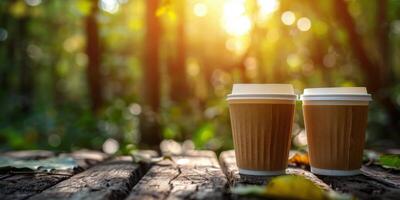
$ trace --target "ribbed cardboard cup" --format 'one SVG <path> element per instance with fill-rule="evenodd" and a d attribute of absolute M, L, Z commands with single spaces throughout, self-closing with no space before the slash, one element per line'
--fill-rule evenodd
<path fill-rule="evenodd" d="M 368 112 L 368 105 L 371 100 L 371 95 L 367 93 L 366 88 L 362 87 L 341 87 L 339 88 L 315 88 L 305 89 L 303 94 L 300 99 L 303 101 L 303 112 L 309 150 L 311 171 L 316 174 L 332 176 L 347 176 L 359 174 L 361 168 Z"/>
<path fill-rule="evenodd" d="M 295 104 L 296 96 L 294 93 L 292 85 L 286 84 L 234 84 L 232 92 L 227 99 L 229 106 L 231 124 L 237 163 L 240 174 L 263 176 L 267 176 L 284 174 L 287 166 L 288 155 L 290 146 L 290 137 L 292 128 Z"/>

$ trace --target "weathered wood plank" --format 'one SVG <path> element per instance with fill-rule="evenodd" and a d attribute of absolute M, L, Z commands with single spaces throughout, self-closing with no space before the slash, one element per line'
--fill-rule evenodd
<path fill-rule="evenodd" d="M 254 184 L 262 185 L 267 184 L 272 177 L 253 176 L 241 175 L 239 173 L 238 168 L 236 164 L 235 152 L 232 150 L 228 151 L 220 153 L 220 163 L 223 169 L 223 170 L 227 177 L 231 186 Z M 321 180 L 317 176 L 306 170 L 298 168 L 289 168 L 285 170 L 287 174 L 299 175 L 304 177 L 310 180 L 320 187 L 325 190 L 331 190 L 331 188 Z"/>
<path fill-rule="evenodd" d="M 5 200 L 10 199 L 17 200 L 21 199 L 25 199 L 33 195 L 37 194 L 50 187 L 62 181 L 67 179 L 79 171 L 67 171 L 57 174 L 46 174 L 42 173 L 38 174 L 34 173 L 9 174 L 1 174 L 0 187 L 0 199 Z M 89 168 L 92 165 L 102 161 L 107 158 L 104 153 L 92 151 L 90 152 L 77 151 L 69 154 L 59 155 L 62 156 L 70 156 L 76 159 L 77 162 L 81 169 Z M 55 155 L 54 153 L 50 153 L 46 151 L 24 151 L 20 152 L 14 152 L 2 154 L 15 158 L 26 159 L 38 159 L 47 158 Z"/>
<path fill-rule="evenodd" d="M 286 171 L 287 174 L 294 174 L 303 176 L 315 183 L 325 190 L 334 190 L 346 193 L 350 193 L 360 199 L 397 199 L 400 195 L 400 188 L 394 186 L 395 184 L 386 182 L 388 180 L 378 180 L 377 176 L 383 176 L 382 172 L 376 174 L 372 171 L 368 171 L 369 175 L 375 177 L 373 178 L 363 175 L 344 177 L 334 177 L 315 175 L 306 170 L 293 168 L 288 168 Z M 221 165 L 224 171 L 227 176 L 231 186 L 242 184 L 266 184 L 269 179 L 253 176 L 245 176 L 239 175 L 234 153 L 234 151 L 221 152 L 220 159 Z M 391 174 L 385 174 L 393 179 L 390 181 L 394 181 L 397 183 L 398 179 L 395 179 L 397 175 L 389 176 Z M 362 172 L 365 174 L 367 168 L 363 166 Z"/>
<path fill-rule="evenodd" d="M 51 157 L 55 155 L 53 152 L 44 150 L 26 150 L 22 151 L 14 151 L 4 152 L 0 153 L 0 156 L 8 157 L 13 158 L 25 160 L 34 160 L 47 158 Z M 8 173 L 4 174 L 0 173 L 0 180 L 13 176 L 13 174 Z M 1 192 L 1 188 L 0 190 Z"/>
<path fill-rule="evenodd" d="M 334 190 L 343 192 L 344 193 L 351 193 L 359 199 L 399 199 L 400 195 L 400 188 L 395 188 L 389 185 L 380 182 L 376 180 L 366 176 L 362 175 L 356 175 L 358 176 L 339 177 L 321 176 L 317 176 L 326 183 L 330 185 Z"/>
<path fill-rule="evenodd" d="M 214 152 L 208 151 L 189 151 L 184 153 L 184 155 L 172 157 L 173 161 L 169 160 L 164 160 L 152 167 L 133 189 L 127 199 L 129 200 L 138 199 L 220 199 L 224 198 L 226 194 L 227 180 L 219 165 Z"/>
<path fill-rule="evenodd" d="M 36 174 L 17 174 L 19 175 L 14 175 L 1 180 L 0 181 L 0 199 L 7 200 L 16 200 L 25 199 L 42 191 L 57 183 L 62 181 L 70 177 L 70 175 L 58 175 Z"/>
<path fill-rule="evenodd" d="M 119 157 L 94 166 L 68 179 L 57 184 L 41 193 L 34 196 L 28 199 L 34 200 L 47 199 L 58 199 L 56 200 L 65 199 L 122 199 L 126 197 L 134 184 L 136 184 L 149 168 L 150 164 L 134 164 L 131 157 L 125 156 L 123 157 Z M 150 155 L 154 155 L 153 151 Z"/>
<path fill-rule="evenodd" d="M 388 184 L 394 187 L 400 188 L 400 174 L 399 172 L 395 173 L 394 172 L 390 173 L 389 171 L 391 170 L 384 169 L 378 166 L 363 166 L 361 170 L 364 175 L 383 183 Z"/>

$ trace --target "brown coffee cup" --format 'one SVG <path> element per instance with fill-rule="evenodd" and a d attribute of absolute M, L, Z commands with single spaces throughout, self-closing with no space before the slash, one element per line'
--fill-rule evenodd
<path fill-rule="evenodd" d="M 347 176 L 359 174 L 361 168 L 368 112 L 368 105 L 371 100 L 371 95 L 367 93 L 366 88 L 360 87 L 344 87 L 340 88 L 317 88 L 305 89 L 301 99 L 303 102 L 303 113 L 309 150 L 311 171 L 316 174 L 332 176 Z"/>
<path fill-rule="evenodd" d="M 228 100 L 232 130 L 237 163 L 240 174 L 264 176 L 284 174 L 287 166 L 288 156 L 290 145 L 290 138 L 293 121 L 296 96 L 294 93 L 292 85 L 286 84 L 234 84 L 232 94 L 228 95 Z"/>

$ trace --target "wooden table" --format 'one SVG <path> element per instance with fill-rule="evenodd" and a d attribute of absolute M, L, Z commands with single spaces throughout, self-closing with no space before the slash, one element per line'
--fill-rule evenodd
<path fill-rule="evenodd" d="M 144 163 L 139 164 L 132 162 L 132 157 L 128 156 L 111 157 L 103 153 L 94 151 L 79 151 L 66 154 L 57 154 L 47 151 L 24 151 L 3 153 L 2 156 L 23 159 L 40 159 L 58 156 L 69 156 L 74 158 L 79 165 L 79 169 L 70 172 L 48 174 L 4 173 L 0 174 L 0 200 L 42 199 L 143 199 L 246 199 L 229 193 L 230 187 L 242 184 L 265 184 L 268 180 L 258 177 L 245 177 L 239 175 L 233 151 L 226 151 L 221 153 L 218 160 L 214 152 L 189 150 L 184 153 L 172 156 L 172 160 L 166 159 L 151 165 Z M 337 177 L 317 176 L 304 169 L 290 167 L 286 170 L 288 174 L 294 174 L 303 176 L 315 183 L 325 190 L 335 190 L 352 194 L 360 199 L 400 199 L 400 174 L 391 172 L 378 167 L 369 167 L 363 166 L 362 175 L 347 177 Z M 158 155 L 152 151 L 140 151 L 139 154 L 154 157 Z"/>

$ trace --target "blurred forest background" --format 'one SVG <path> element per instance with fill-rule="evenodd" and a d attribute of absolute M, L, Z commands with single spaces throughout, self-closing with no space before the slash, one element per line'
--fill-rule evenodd
<path fill-rule="evenodd" d="M 102 149 L 108 153 L 123 152 L 142 147 L 155 146 L 164 138 L 182 141 L 191 139 L 196 147 L 219 151 L 232 148 L 231 133 L 227 105 L 225 97 L 230 91 L 233 83 L 292 83 L 300 94 L 305 87 L 345 86 L 367 86 L 374 100 L 370 108 L 367 141 L 368 148 L 399 147 L 400 138 L 400 0 L 323 0 L 319 1 L 307 0 L 298 1 L 286 0 L 52 0 L 1 0 L 0 8 L 0 150 L 37 148 L 63 150 L 82 148 Z M 306 140 L 302 121 L 301 104 L 298 104 L 293 135 L 294 148 L 303 148 Z"/>

